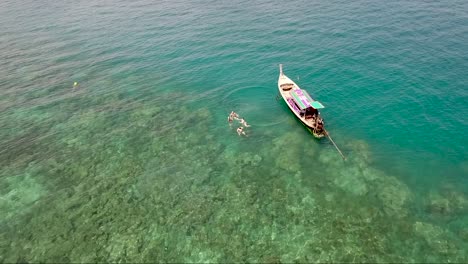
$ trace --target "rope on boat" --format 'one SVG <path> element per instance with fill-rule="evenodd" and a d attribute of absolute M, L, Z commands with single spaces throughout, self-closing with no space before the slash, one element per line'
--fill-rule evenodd
<path fill-rule="evenodd" d="M 325 133 L 326 135 L 332 143 L 342 157 L 344 161 L 345 159 L 346 161 L 346 158 L 338 147 L 333 140 L 328 132 L 328 131 L 325 130 Z"/>

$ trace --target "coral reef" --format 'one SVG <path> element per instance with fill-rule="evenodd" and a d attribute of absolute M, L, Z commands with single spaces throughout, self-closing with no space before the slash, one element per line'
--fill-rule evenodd
<path fill-rule="evenodd" d="M 467 259 L 463 248 L 458 247 L 457 245 L 451 242 L 454 239 L 449 232 L 437 226 L 428 223 L 420 222 L 416 222 L 414 225 L 415 234 L 418 236 L 423 238 L 427 245 L 432 251 L 428 256 L 428 261 L 433 262 L 442 262 L 440 256 L 442 256 L 443 262 L 453 262 L 457 263 L 461 262 L 465 262 Z"/>
<path fill-rule="evenodd" d="M 462 192 L 458 191 L 452 186 L 440 191 L 433 191 L 429 193 L 428 198 L 426 202 L 426 210 L 430 213 L 435 216 L 445 217 L 449 217 L 449 218 L 468 214 L 468 200 L 466 196 Z"/>
<path fill-rule="evenodd" d="M 300 127 L 276 136 L 270 132 L 256 132 L 256 137 L 240 138 L 224 124 L 218 126 L 212 109 L 195 105 L 180 106 L 164 103 L 171 98 L 182 98 L 187 95 L 175 93 L 148 95 L 152 100 L 132 98 L 127 90 L 122 97 L 119 93 L 106 97 L 83 93 L 51 107 L 38 124 L 27 126 L 30 121 L 23 112 L 19 112 L 24 118 L 16 124 L 10 120 L 9 126 L 21 132 L 12 137 L 3 127 L 0 134 L 9 136 L 0 142 L 2 146 L 16 145 L 21 155 L 1 154 L 6 161 L 0 172 L 1 202 L 0 211 L 4 217 L 0 223 L 0 262 L 260 262 L 277 263 L 306 262 L 462 262 L 468 258 L 463 246 L 466 241 L 466 228 L 461 223 L 454 231 L 420 220 L 409 209 L 417 204 L 409 187 L 396 176 L 387 174 L 372 165 L 372 154 L 365 142 L 350 140 L 347 147 L 352 151 L 348 161 L 343 162 L 332 147 L 312 141 Z M 466 197 L 454 189 L 446 194 L 431 194 L 427 207 L 433 213 L 465 214 Z M 27 147 L 35 151 L 29 155 L 21 153 Z M 37 136 L 34 131 L 45 133 L 46 137 Z M 17 112 L 12 113 L 11 119 L 16 118 Z"/>
<path fill-rule="evenodd" d="M 35 178 L 37 172 L 37 168 L 35 164 L 30 164 L 22 174 L 15 174 L 14 170 L 6 170 L 0 175 L 0 179 L 2 179 L 0 187 L 0 213 L 2 216 L 1 222 L 11 220 L 12 217 L 23 214 L 38 200 L 45 194 L 44 188 Z"/>

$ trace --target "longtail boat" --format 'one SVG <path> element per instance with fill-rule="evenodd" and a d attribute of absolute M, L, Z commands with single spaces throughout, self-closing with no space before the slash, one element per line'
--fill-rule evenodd
<path fill-rule="evenodd" d="M 301 89 L 298 85 L 283 73 L 282 64 L 280 64 L 280 72 L 278 82 L 278 88 L 281 95 L 289 108 L 307 129 L 317 138 L 321 138 L 328 135 L 324 127 L 324 122 L 318 110 L 325 107 L 320 102 L 313 99 L 306 90 Z"/>

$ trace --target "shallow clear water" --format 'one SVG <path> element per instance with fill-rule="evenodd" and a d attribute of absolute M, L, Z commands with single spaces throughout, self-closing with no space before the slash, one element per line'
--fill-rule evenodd
<path fill-rule="evenodd" d="M 0 2 L 0 224 L 0 261 L 5 262 L 92 262 L 101 261 L 152 262 L 218 262 L 222 261 L 277 262 L 464 262 L 468 261 L 468 190 L 467 131 L 468 4 L 464 1 L 437 2 L 427 1 L 353 1 L 266 1 L 260 4 L 249 1 L 106 1 L 98 4 L 88 1 L 6 1 Z M 348 159 L 345 163 L 327 140 L 317 141 L 296 121 L 283 102 L 276 100 L 278 64 L 283 63 L 285 73 L 327 107 L 321 111 L 329 131 Z M 240 138 L 226 120 L 229 111 L 235 110 L 252 125 L 247 131 L 249 138 Z"/>

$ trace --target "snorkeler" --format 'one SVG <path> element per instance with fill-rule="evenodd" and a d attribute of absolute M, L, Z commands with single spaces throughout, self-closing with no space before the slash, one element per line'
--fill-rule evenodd
<path fill-rule="evenodd" d="M 237 128 L 237 132 L 240 137 L 242 135 L 247 136 L 244 130 L 243 129 L 242 125 L 241 127 Z"/>
<path fill-rule="evenodd" d="M 232 111 L 231 110 L 231 114 L 230 114 L 233 118 L 238 120 L 239 118 L 239 116 L 236 112 Z"/>
<path fill-rule="evenodd" d="M 228 117 L 228 121 L 230 125 L 231 125 L 231 124 L 234 119 L 239 120 L 239 115 L 233 111 L 232 110 Z"/>
<path fill-rule="evenodd" d="M 239 120 L 240 124 L 245 126 L 246 127 L 250 127 L 250 125 L 248 125 L 246 121 L 242 118 L 240 119 Z"/>

